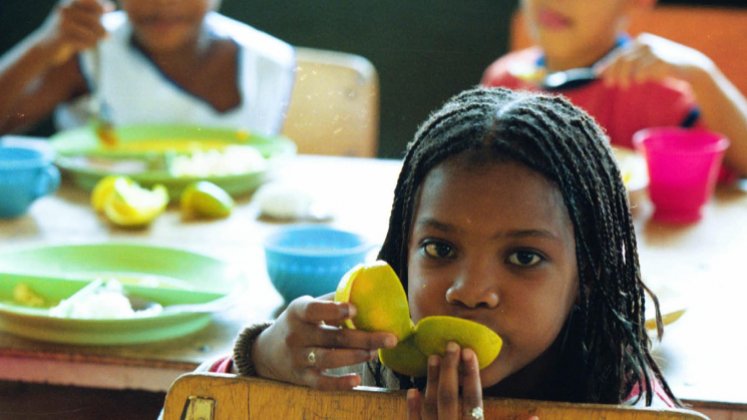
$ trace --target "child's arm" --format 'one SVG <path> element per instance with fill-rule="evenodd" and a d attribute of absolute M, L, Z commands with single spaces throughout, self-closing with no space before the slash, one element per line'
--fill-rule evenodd
<path fill-rule="evenodd" d="M 747 175 L 747 100 L 708 57 L 696 50 L 663 38 L 650 34 L 642 34 L 630 45 L 611 57 L 599 66 L 600 72 L 606 83 L 619 85 L 625 87 L 633 83 L 672 77 L 689 82 L 701 112 L 705 124 L 709 129 L 726 135 L 732 142 L 726 153 L 725 159 L 728 165 L 742 175 Z"/>
<path fill-rule="evenodd" d="M 57 104 L 85 92 L 85 82 L 79 71 L 75 56 L 80 51 L 93 46 L 107 34 L 101 22 L 101 16 L 113 6 L 109 3 L 104 3 L 97 0 L 74 0 L 67 3 L 58 5 L 42 26 L 0 58 L 0 132 L 6 132 L 33 124 L 48 115 Z"/>
<path fill-rule="evenodd" d="M 260 334 L 250 349 L 246 349 L 246 353 L 251 360 L 253 369 L 258 376 L 328 390 L 350 389 L 359 385 L 361 378 L 356 374 L 337 376 L 327 373 L 325 370 L 358 364 L 372 360 L 376 357 L 376 350 L 383 347 L 390 348 L 396 346 L 396 337 L 389 333 L 363 331 L 337 327 L 346 319 L 352 318 L 356 312 L 354 306 L 348 303 L 338 303 L 307 297 L 303 297 L 293 301 L 274 323 Z"/>

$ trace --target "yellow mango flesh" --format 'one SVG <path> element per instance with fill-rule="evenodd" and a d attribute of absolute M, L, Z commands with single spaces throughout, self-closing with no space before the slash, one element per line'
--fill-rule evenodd
<path fill-rule="evenodd" d="M 426 355 L 437 354 L 443 356 L 448 342 L 453 341 L 459 344 L 461 348 L 470 348 L 477 354 L 480 370 L 491 364 L 499 354 L 502 347 L 502 339 L 491 329 L 477 322 L 450 316 L 432 316 L 421 319 L 417 324 L 413 335 L 416 346 Z"/>
<path fill-rule="evenodd" d="M 356 315 L 350 320 L 346 320 L 345 325 L 349 328 L 370 331 L 383 331 L 393 333 L 399 341 L 403 340 L 412 333 L 412 323 L 409 316 L 409 308 L 406 295 L 397 275 L 389 265 L 380 261 L 368 264 L 360 264 L 349 271 L 341 280 L 335 293 L 335 301 L 352 303 L 357 309 Z"/>
<path fill-rule="evenodd" d="M 397 372 L 408 376 L 419 377 L 425 376 L 427 372 L 427 356 L 416 346 L 414 334 L 399 343 L 396 347 L 389 349 L 379 349 L 378 353 L 380 361 L 389 368 Z"/>
<path fill-rule="evenodd" d="M 446 344 L 450 341 L 456 342 L 463 348 L 470 348 L 476 353 L 480 370 L 493 363 L 500 352 L 503 340 L 491 329 L 474 321 L 448 316 L 434 316 L 422 318 L 414 327 L 410 318 L 407 297 L 397 275 L 389 265 L 382 261 L 378 262 L 359 265 L 350 270 L 341 280 L 335 293 L 335 301 L 353 303 L 357 309 L 357 315 L 344 323 L 347 328 L 369 331 L 381 331 L 394 333 L 398 338 L 398 345 L 391 349 L 379 349 L 379 358 L 384 365 L 396 372 L 410 376 L 419 377 L 427 375 L 427 358 L 433 354 L 444 355 Z"/>

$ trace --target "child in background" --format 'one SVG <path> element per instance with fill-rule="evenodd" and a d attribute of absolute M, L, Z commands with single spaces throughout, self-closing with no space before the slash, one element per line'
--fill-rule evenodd
<path fill-rule="evenodd" d="M 0 59 L 0 133 L 21 130 L 34 124 L 55 111 L 55 123 L 61 129 L 84 124 L 90 115 L 92 96 L 97 95 L 108 104 L 113 124 L 186 123 L 249 129 L 265 134 L 275 134 L 281 129 L 294 78 L 294 52 L 288 44 L 239 22 L 218 14 L 219 0 L 119 0 L 122 11 L 111 12 L 113 5 L 105 0 L 69 0 L 60 3 L 42 26 Z"/>
<path fill-rule="evenodd" d="M 649 339 L 644 327 L 644 288 L 638 264 L 636 240 L 625 189 L 604 134 L 591 117 L 561 97 L 491 88 L 478 88 L 456 95 L 422 125 L 409 146 L 397 184 L 388 233 L 378 257 L 393 266 L 407 291 L 413 322 L 430 315 L 451 315 L 479 322 L 495 330 L 504 340 L 502 351 L 493 363 L 480 372 L 474 351 L 450 342 L 444 357 L 430 356 L 427 380 L 401 376 L 382 366 L 375 357 L 377 348 L 396 346 L 394 334 L 337 328 L 346 319 L 354 317 L 355 306 L 306 296 L 293 301 L 274 323 L 247 327 L 236 341 L 233 357 L 204 364 L 212 372 L 235 372 L 331 390 L 349 389 L 361 384 L 408 390 L 409 418 L 451 418 L 459 415 L 480 417 L 483 395 L 560 401 L 669 406 L 678 405 L 649 350 Z M 465 411 L 458 414 L 460 399 Z"/>
<path fill-rule="evenodd" d="M 698 51 L 651 34 L 642 34 L 633 40 L 624 33 L 631 12 L 653 6 L 657 0 L 568 0 L 560 2 L 549 0 L 521 0 L 524 19 L 537 45 L 528 49 L 512 52 L 499 59 L 487 68 L 482 79 L 482 85 L 535 90 L 554 89 L 591 114 L 606 131 L 614 145 L 632 148 L 632 135 L 639 129 L 658 126 L 705 127 L 726 135 L 732 142 L 725 156 L 726 166 L 739 175 L 747 174 L 747 100 L 708 57 Z M 591 69 L 597 80 L 550 87 L 543 85 L 546 75 L 555 72 L 582 68 Z"/>

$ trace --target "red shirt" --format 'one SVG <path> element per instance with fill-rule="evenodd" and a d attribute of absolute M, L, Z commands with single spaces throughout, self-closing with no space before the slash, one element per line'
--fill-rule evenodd
<path fill-rule="evenodd" d="M 649 82 L 633 85 L 626 89 L 615 86 L 605 86 L 601 80 L 596 80 L 577 87 L 557 91 L 576 105 L 585 110 L 605 129 L 613 145 L 632 148 L 632 135 L 639 129 L 662 126 L 699 126 L 698 109 L 688 85 L 684 82 L 672 79 L 661 82 Z M 487 86 L 538 91 L 543 90 L 539 84 L 539 76 L 544 69 L 539 64 L 542 54 L 539 48 L 533 47 L 507 54 L 494 62 L 484 72 L 481 84 Z"/>

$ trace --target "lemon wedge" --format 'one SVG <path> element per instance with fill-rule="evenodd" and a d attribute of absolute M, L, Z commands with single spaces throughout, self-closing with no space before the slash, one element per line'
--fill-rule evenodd
<path fill-rule="evenodd" d="M 91 197 L 91 204 L 97 212 L 103 212 L 105 203 L 108 196 L 112 193 L 115 181 L 121 176 L 109 175 L 100 180 L 95 186 L 92 192 Z"/>
<path fill-rule="evenodd" d="M 150 190 L 142 187 L 136 182 L 125 176 L 110 176 L 102 179 L 95 187 L 92 193 L 91 201 L 93 208 L 102 213 L 115 225 L 126 227 L 139 227 L 147 225 L 163 212 L 169 200 L 168 193 L 163 185 L 156 185 Z"/>

